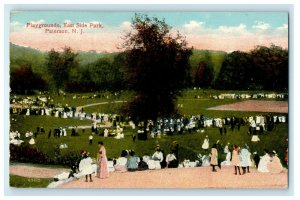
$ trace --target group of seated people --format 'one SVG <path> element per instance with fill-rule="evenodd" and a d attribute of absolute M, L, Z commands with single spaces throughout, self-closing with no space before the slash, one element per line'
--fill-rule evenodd
<path fill-rule="evenodd" d="M 109 169 L 112 171 L 120 172 L 133 171 L 141 170 L 154 169 L 160 169 L 168 167 L 169 168 L 174 168 L 178 167 L 178 160 L 173 152 L 169 154 L 165 157 L 162 150 L 158 147 L 157 146 L 156 150 L 152 156 L 147 155 L 141 156 L 143 157 L 138 157 L 133 150 L 128 151 L 124 149 L 121 153 L 120 157 L 114 160 L 113 163 L 113 169 Z"/>
<path fill-rule="evenodd" d="M 265 154 L 264 156 L 260 156 L 260 158 L 259 162 L 257 166 L 257 170 L 260 172 L 269 173 L 278 173 L 282 172 L 283 168 L 283 167 L 279 158 L 278 157 L 277 152 L 274 150 L 271 152 L 265 149 Z"/>

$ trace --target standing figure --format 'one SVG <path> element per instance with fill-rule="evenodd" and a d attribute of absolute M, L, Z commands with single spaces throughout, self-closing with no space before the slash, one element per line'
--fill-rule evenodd
<path fill-rule="evenodd" d="M 270 163 L 270 158 L 269 151 L 266 149 L 264 150 L 265 154 L 264 156 L 260 157 L 260 162 L 259 160 L 258 169 L 256 169 L 260 172 L 269 172 L 268 165 L 269 161 Z"/>
<path fill-rule="evenodd" d="M 218 164 L 218 157 L 217 144 L 215 144 L 212 146 L 211 153 L 211 159 L 210 163 L 212 167 L 212 171 L 214 172 L 218 171 L 215 169 L 215 166 L 219 165 Z"/>
<path fill-rule="evenodd" d="M 97 171 L 97 177 L 100 178 L 108 178 L 109 175 L 107 163 L 106 150 L 102 141 L 100 141 L 99 143 L 98 141 L 99 151 L 98 155 L 99 157 L 99 167 Z"/>
<path fill-rule="evenodd" d="M 253 153 L 254 155 L 253 159 L 255 163 L 255 167 L 258 168 L 258 165 L 260 160 L 260 156 L 258 155 L 256 151 Z"/>
<path fill-rule="evenodd" d="M 89 137 L 89 144 L 92 145 L 93 141 L 93 137 L 92 133 Z"/>
<path fill-rule="evenodd" d="M 242 167 L 243 173 L 242 173 L 243 175 L 246 174 L 246 167 L 249 173 L 249 164 L 250 166 L 249 160 L 249 156 L 250 154 L 248 148 L 249 148 L 245 143 L 245 146 L 242 150 L 241 148 L 240 155 L 240 166 Z"/>
<path fill-rule="evenodd" d="M 90 179 L 90 182 L 92 182 L 92 178 L 91 175 L 94 171 L 93 167 L 92 166 L 92 160 L 89 156 L 89 153 L 88 152 L 84 152 L 83 157 L 79 164 L 79 170 L 84 176 L 85 174 L 86 180 L 84 181 L 88 182 L 88 175 Z"/>
<path fill-rule="evenodd" d="M 208 152 L 209 144 L 209 139 L 207 134 L 202 145 L 202 149 L 206 150 L 204 151 L 207 152 Z"/>
<path fill-rule="evenodd" d="M 239 173 L 239 175 L 241 175 L 240 170 L 240 163 L 239 150 L 240 148 L 236 145 L 234 145 L 234 149 L 232 153 L 232 159 L 231 164 L 234 165 L 235 169 L 235 175 L 237 175 L 237 169 Z"/>

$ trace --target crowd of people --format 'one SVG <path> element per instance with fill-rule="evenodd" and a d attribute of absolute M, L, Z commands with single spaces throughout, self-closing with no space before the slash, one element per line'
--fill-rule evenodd
<path fill-rule="evenodd" d="M 146 123 L 140 121 L 135 123 L 128 118 L 119 115 L 98 113 L 86 114 L 83 109 L 79 110 L 73 107 L 49 104 L 49 98 L 41 97 L 34 99 L 26 98 L 22 100 L 22 106 L 11 107 L 11 114 L 30 115 L 45 115 L 62 118 L 67 118 L 88 119 L 92 121 L 91 132 L 87 138 L 88 144 L 93 144 L 94 136 L 97 135 L 119 139 L 124 139 L 124 128 L 131 128 L 134 132 L 132 136 L 134 142 L 136 138 L 135 133 L 137 133 L 138 139 L 147 132 L 153 138 L 159 138 L 163 135 L 171 136 L 175 134 L 191 133 L 195 131 L 204 131 L 205 128 L 214 127 L 218 128 L 220 135 L 227 134 L 228 131 L 240 130 L 240 126 L 249 126 L 248 134 L 252 135 L 251 142 L 257 142 L 261 139 L 257 136 L 265 131 L 272 131 L 277 123 L 287 123 L 288 119 L 287 115 L 274 115 L 268 114 L 245 117 L 233 117 L 213 118 L 208 116 L 200 115 L 178 117 L 158 119 L 157 121 L 148 120 Z M 249 146 L 245 144 L 241 149 L 238 145 L 232 145 L 228 142 L 224 149 L 218 141 L 210 147 L 208 134 L 204 140 L 201 146 L 206 155 L 199 155 L 197 160 L 193 161 L 182 159 L 182 162 L 179 161 L 179 145 L 175 140 L 171 145 L 171 149 L 167 153 L 158 145 L 152 155 L 142 155 L 138 156 L 134 150 L 123 150 L 118 158 L 108 161 L 105 148 L 103 142 L 98 142 L 99 148 L 96 160 L 92 159 L 87 151 L 82 151 L 80 159 L 72 170 L 69 176 L 74 176 L 74 174 L 82 174 L 88 180 L 92 181 L 93 172 L 99 178 L 108 178 L 111 171 L 120 172 L 133 172 L 139 170 L 156 170 L 166 168 L 172 168 L 212 166 L 212 172 L 217 172 L 217 168 L 221 169 L 225 166 L 232 166 L 235 175 L 243 175 L 250 172 L 250 167 L 256 167 L 258 172 L 267 173 L 280 173 L 283 169 L 281 162 L 275 150 L 271 152 L 265 149 L 265 154 L 260 156 L 255 152 L 251 153 Z M 9 136 L 11 144 L 19 145 L 26 140 L 33 146 L 38 135 L 45 132 L 44 127 L 37 127 L 36 131 L 27 131 L 24 135 L 17 131 L 11 131 Z M 79 135 L 78 127 L 58 127 L 48 131 L 48 139 L 53 136 L 55 138 Z M 260 94 L 250 95 L 224 94 L 217 99 L 228 98 L 286 98 L 285 94 Z M 61 142 L 59 149 L 68 148 L 67 144 Z M 225 160 L 221 160 L 221 153 L 226 155 Z M 72 134 L 67 134 L 70 128 Z M 83 135 L 86 129 L 81 129 Z M 284 161 L 288 163 L 287 155 Z M 11 102 L 16 103 L 16 99 Z"/>
<path fill-rule="evenodd" d="M 209 96 L 213 99 L 265 99 L 286 99 L 288 98 L 288 94 L 286 93 L 258 93 L 252 94 L 242 93 L 244 94 L 236 93 L 238 94 L 232 93 L 223 93 L 225 94 L 213 95 Z M 196 95 L 195 98 L 199 98 L 200 97 Z"/>
<path fill-rule="evenodd" d="M 226 145 L 223 152 L 226 153 L 226 158 L 224 162 L 219 163 L 219 157 L 218 150 L 221 150 L 218 142 L 212 146 L 210 156 L 211 156 L 210 163 L 213 172 L 217 172 L 216 167 L 218 165 L 221 170 L 221 166 L 234 166 L 234 175 L 240 174 L 238 175 L 243 175 L 250 172 L 250 167 L 256 168 L 258 172 L 267 173 L 280 173 L 284 170 L 281 162 L 275 150 L 270 152 L 266 149 L 264 150 L 265 154 L 262 156 L 258 156 L 257 152 L 253 152 L 253 157 L 251 153 L 249 147 L 246 143 L 242 148 L 235 144 L 233 147 L 232 154 L 229 150 L 229 143 Z M 287 153 L 284 161 L 288 164 Z M 242 168 L 242 173 L 240 172 Z"/>
<path fill-rule="evenodd" d="M 160 149 L 159 145 L 156 146 L 156 149 L 152 156 L 146 155 L 139 157 L 136 154 L 134 150 L 123 150 L 118 158 L 108 161 L 106 154 L 106 150 L 102 141 L 98 142 L 99 150 L 97 154 L 97 158 L 94 160 L 89 156 L 89 152 L 82 150 L 80 154 L 80 159 L 76 163 L 72 169 L 68 178 L 76 176 L 85 176 L 87 182 L 89 178 L 92 183 L 92 173 L 98 178 L 109 178 L 109 172 L 133 172 L 139 170 L 155 169 L 170 168 L 177 168 L 179 164 L 178 157 L 178 144 L 175 140 L 171 145 L 170 152 L 167 156 L 164 155 L 164 151 Z"/>
<path fill-rule="evenodd" d="M 106 151 L 103 142 L 98 142 L 99 146 L 99 150 L 98 155 L 93 168 L 93 161 L 84 150 L 81 154 L 82 156 L 79 166 L 79 172 L 86 176 L 86 182 L 90 176 L 90 181 L 92 181 L 91 174 L 95 173 L 95 176 L 99 178 L 105 178 L 109 177 L 109 172 L 130 172 L 146 170 L 157 170 L 165 168 L 183 168 L 212 166 L 212 172 L 217 172 L 217 166 L 220 170 L 225 166 L 232 166 L 235 175 L 245 175 L 246 173 L 250 173 L 250 168 L 256 168 L 258 172 L 265 173 L 280 173 L 283 171 L 283 167 L 279 158 L 274 150 L 271 152 L 265 149 L 265 155 L 260 156 L 255 152 L 251 153 L 249 147 L 246 143 L 242 148 L 234 144 L 231 152 L 230 149 L 230 142 L 223 149 L 218 140 L 212 147 L 210 153 L 206 156 L 199 155 L 199 160 L 193 162 L 186 160 L 180 163 L 179 160 L 179 144 L 174 140 L 171 145 L 170 151 L 166 156 L 164 151 L 163 151 L 158 144 L 153 154 L 149 155 L 138 156 L 134 150 L 122 150 L 122 151 L 119 157 L 109 161 L 106 156 Z M 220 154 L 226 153 L 226 159 L 223 161 L 220 160 Z"/>

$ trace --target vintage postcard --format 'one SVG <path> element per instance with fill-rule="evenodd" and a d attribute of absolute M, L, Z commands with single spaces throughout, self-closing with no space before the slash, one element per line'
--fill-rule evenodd
<path fill-rule="evenodd" d="M 288 174 L 289 170 L 288 155 L 288 122 L 288 77 L 289 63 L 288 12 L 174 12 L 68 11 L 11 10 L 10 17 L 9 48 L 10 55 L 10 115 L 9 150 L 10 155 L 9 172 L 10 187 L 21 188 L 190 188 L 213 189 L 288 189 Z"/>

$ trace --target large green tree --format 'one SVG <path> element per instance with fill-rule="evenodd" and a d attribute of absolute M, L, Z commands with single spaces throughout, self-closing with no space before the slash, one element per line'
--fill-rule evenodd
<path fill-rule="evenodd" d="M 65 47 L 62 52 L 55 51 L 54 49 L 48 52 L 47 61 L 46 63 L 48 71 L 52 76 L 52 78 L 55 88 L 59 95 L 59 90 L 62 89 L 67 82 L 69 78 L 70 70 L 73 68 L 78 67 L 78 61 L 76 60 L 77 54 L 69 47 Z"/>
<path fill-rule="evenodd" d="M 215 85 L 217 89 L 256 89 L 275 90 L 279 90 L 286 91 L 288 87 L 288 51 L 280 47 L 273 45 L 269 46 L 271 47 L 259 46 L 249 52 L 244 52 L 236 51 L 231 53 L 226 56 L 221 69 Z"/>
<path fill-rule="evenodd" d="M 255 81 L 259 84 L 264 86 L 264 89 L 275 90 L 288 90 L 288 50 L 282 48 L 278 46 L 272 45 L 270 47 L 260 46 L 257 47 L 253 50 L 250 53 L 252 57 L 256 73 Z"/>
<path fill-rule="evenodd" d="M 206 50 L 204 53 L 204 58 L 200 60 L 196 71 L 194 77 L 194 86 L 207 87 L 211 86 L 214 78 L 214 70 L 210 53 Z"/>
<path fill-rule="evenodd" d="M 132 21 L 132 26 L 133 30 L 126 36 L 124 45 L 126 49 L 127 55 L 126 75 L 129 86 L 135 93 L 135 97 L 128 105 L 126 111 L 134 120 L 141 121 L 145 121 L 149 119 L 155 120 L 159 117 L 164 117 L 172 115 L 176 113 L 175 104 L 178 95 L 185 84 L 190 66 L 188 61 L 193 51 L 187 45 L 185 38 L 178 33 L 174 36 L 171 35 L 170 30 L 171 27 L 164 22 L 166 21 L 155 18 L 150 18 L 146 15 L 138 15 L 137 13 Z"/>
<path fill-rule="evenodd" d="M 246 89 L 252 84 L 254 77 L 253 77 L 255 73 L 251 56 L 247 53 L 246 52 L 234 51 L 226 56 L 224 61 L 223 62 L 220 72 L 215 84 L 218 89 Z"/>
<path fill-rule="evenodd" d="M 47 85 L 44 79 L 42 79 L 41 75 L 33 72 L 31 65 L 23 65 L 19 68 L 15 69 L 11 71 L 10 78 L 10 87 L 13 93 L 26 94 L 33 92 L 35 90 L 45 90 L 47 86 Z"/>

